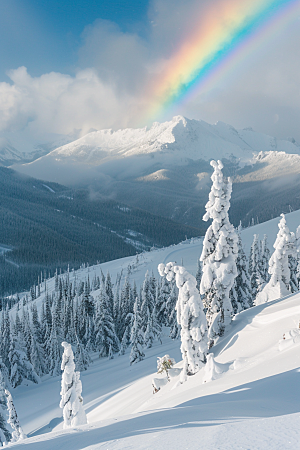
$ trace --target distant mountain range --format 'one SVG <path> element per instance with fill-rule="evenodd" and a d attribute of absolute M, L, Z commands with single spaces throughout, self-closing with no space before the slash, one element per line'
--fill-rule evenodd
<path fill-rule="evenodd" d="M 163 123 L 154 123 L 152 128 L 94 131 L 79 139 L 61 146 L 30 163 L 12 165 L 16 170 L 34 177 L 64 184 L 72 187 L 87 186 L 102 195 L 124 203 L 174 220 L 183 224 L 195 226 L 204 233 L 206 226 L 201 220 L 211 183 L 210 178 L 211 168 L 208 162 L 212 159 L 222 159 L 225 166 L 225 174 L 231 176 L 234 181 L 231 214 L 232 221 L 237 225 L 241 219 L 245 226 L 252 221 L 263 221 L 284 212 L 300 208 L 300 201 L 297 193 L 300 186 L 300 146 L 294 139 L 280 140 L 249 129 L 237 130 L 231 126 L 221 122 L 211 125 L 203 121 L 191 120 L 176 115 L 171 121 Z"/>

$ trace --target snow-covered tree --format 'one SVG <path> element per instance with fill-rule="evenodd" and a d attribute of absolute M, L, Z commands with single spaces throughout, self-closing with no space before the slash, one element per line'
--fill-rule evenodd
<path fill-rule="evenodd" d="M 278 225 L 279 229 L 275 242 L 273 246 L 275 250 L 272 255 L 269 262 L 269 273 L 271 276 L 270 280 L 264 288 L 258 295 L 255 303 L 259 304 L 279 298 L 282 298 L 290 293 L 290 279 L 289 256 L 296 256 L 295 234 L 289 231 L 289 229 L 286 224 L 285 215 L 281 213 L 281 219 Z"/>
<path fill-rule="evenodd" d="M 112 352 L 119 352 L 119 342 L 118 338 L 116 334 L 113 320 L 112 316 L 110 312 L 111 309 L 109 305 L 108 306 L 109 299 L 106 293 L 104 284 L 102 284 L 100 290 L 99 296 L 97 297 L 97 301 L 95 323 L 95 330 L 96 334 L 95 343 L 96 347 L 99 352 L 100 357 L 104 357 L 109 355 L 110 346 L 112 346 Z"/>
<path fill-rule="evenodd" d="M 202 264 L 199 258 L 197 261 L 196 282 L 197 280 L 197 288 L 200 292 L 200 285 L 203 271 L 202 268 Z"/>
<path fill-rule="evenodd" d="M 261 275 L 260 269 L 261 267 L 261 258 L 259 242 L 258 235 L 254 234 L 253 240 L 250 251 L 249 262 L 249 266 L 250 284 L 253 303 L 257 296 L 258 292 L 262 289 L 264 285 L 264 281 Z"/>
<path fill-rule="evenodd" d="M 203 301 L 204 305 L 207 310 L 206 316 L 209 327 L 209 336 L 211 345 L 216 338 L 224 333 L 225 328 L 231 321 L 232 311 L 232 307 L 229 294 L 237 274 L 236 263 L 236 259 L 238 251 L 238 239 L 237 234 L 233 226 L 229 220 L 228 214 L 232 189 L 232 184 L 230 179 L 224 179 L 222 171 L 223 165 L 221 161 L 210 161 L 214 171 L 211 178 L 213 183 L 209 196 L 209 200 L 205 207 L 206 212 L 202 219 L 206 221 L 212 218 L 212 223 L 207 230 L 203 243 L 203 248 L 200 260 L 203 264 L 203 273 L 200 285 L 200 292 L 203 297 Z"/>
<path fill-rule="evenodd" d="M 235 314 L 252 306 L 252 297 L 250 285 L 249 274 L 247 268 L 247 259 L 245 253 L 243 249 L 241 237 L 241 230 L 239 226 L 238 231 L 238 253 L 236 261 L 237 272 L 238 274 L 235 279 L 234 284 L 230 292 L 230 296 L 233 310 L 234 315 Z"/>
<path fill-rule="evenodd" d="M 170 282 L 171 288 L 170 293 L 167 300 L 166 307 L 167 324 L 170 328 L 170 335 L 171 339 L 176 339 L 180 337 L 180 326 L 177 321 L 176 305 L 178 296 L 178 289 L 176 285 L 176 282 L 174 280 Z"/>
<path fill-rule="evenodd" d="M 152 314 L 150 314 L 149 308 L 147 311 L 147 315 L 148 317 L 146 330 L 144 336 L 144 342 L 146 346 L 146 348 L 151 348 L 153 344 L 154 340 L 153 325 L 153 319 Z"/>
<path fill-rule="evenodd" d="M 9 357 L 10 379 L 10 385 L 14 388 L 20 385 L 23 381 L 25 379 L 32 381 L 35 383 L 39 383 L 40 379 L 34 369 L 33 365 L 29 361 L 27 357 L 25 348 L 22 346 L 22 342 L 19 340 L 12 329 L 11 336 L 11 342 L 8 357 Z"/>
<path fill-rule="evenodd" d="M 141 327 L 141 320 L 139 308 L 139 302 L 137 296 L 134 306 L 134 310 L 133 325 L 131 331 L 131 340 L 132 346 L 130 356 L 130 365 L 131 365 L 144 359 L 145 355 L 143 351 L 143 337 Z"/>
<path fill-rule="evenodd" d="M 26 438 L 26 436 L 23 431 L 18 418 L 11 393 L 6 388 L 5 392 L 7 399 L 7 405 L 9 416 L 8 421 L 7 421 L 11 426 L 13 430 L 12 435 L 11 441 L 12 443 L 17 442 Z"/>
<path fill-rule="evenodd" d="M 196 281 L 195 277 L 188 273 L 184 267 L 175 265 L 171 262 L 166 265 L 162 264 L 158 265 L 158 270 L 161 276 L 167 276 L 167 279 L 170 280 L 175 277 L 177 287 L 179 290 L 178 299 L 176 304 L 177 320 L 181 327 L 181 351 L 184 363 L 184 368 L 181 375 L 181 382 L 186 381 L 187 375 L 196 373 L 206 362 L 206 356 L 208 348 L 207 321 L 203 309 L 203 304 L 196 286 Z"/>
<path fill-rule="evenodd" d="M 2 446 L 6 443 L 10 441 L 12 438 L 12 436 L 10 432 L 7 427 L 7 423 L 5 418 L 7 411 L 7 400 L 5 392 L 5 383 L 4 378 L 1 371 L 0 372 L 0 446 Z"/>
<path fill-rule="evenodd" d="M 288 263 L 290 274 L 289 290 L 293 293 L 297 292 L 298 290 L 298 285 L 297 268 L 298 264 L 296 254 L 292 255 L 289 255 L 288 258 Z"/>
<path fill-rule="evenodd" d="M 264 234 L 264 238 L 261 242 L 261 251 L 259 265 L 260 274 L 264 282 L 264 283 L 268 283 L 269 279 L 270 279 L 270 275 L 268 271 L 269 268 L 270 252 L 268 245 L 267 236 L 268 235 Z"/>
<path fill-rule="evenodd" d="M 91 359 L 87 351 L 84 347 L 84 346 L 79 340 L 77 334 L 75 337 L 76 342 L 75 355 L 74 354 L 75 363 L 77 371 L 81 372 L 87 370 L 88 366 L 91 361 Z"/>
<path fill-rule="evenodd" d="M 153 288 L 151 281 L 151 277 L 149 280 L 148 270 L 145 275 L 145 278 L 142 286 L 141 293 L 141 309 L 140 313 L 141 317 L 141 325 L 143 333 L 147 332 L 146 331 L 148 319 L 148 310 L 151 314 L 154 307 L 154 303 Z"/>
<path fill-rule="evenodd" d="M 61 370 L 63 371 L 61 385 L 61 397 L 60 406 L 63 410 L 64 428 L 68 428 L 88 423 L 86 417 L 83 407 L 83 400 L 81 395 L 82 389 L 82 385 L 80 379 L 80 372 L 75 372 L 74 355 L 70 344 L 66 342 L 63 342 L 64 351 L 62 359 Z"/>

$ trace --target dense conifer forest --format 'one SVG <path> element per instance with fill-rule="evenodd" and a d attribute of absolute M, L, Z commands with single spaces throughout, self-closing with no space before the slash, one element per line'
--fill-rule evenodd
<path fill-rule="evenodd" d="M 53 275 L 56 268 L 79 267 L 85 260 L 92 264 L 132 255 L 143 250 L 148 250 L 152 247 L 166 246 L 200 234 L 198 229 L 178 224 L 168 219 L 153 215 L 145 211 L 118 203 L 113 200 L 95 196 L 87 189 L 71 190 L 58 184 L 45 182 L 18 174 L 12 170 L 2 167 L 0 171 L 0 193 L 1 197 L 0 210 L 0 244 L 2 255 L 0 259 L 0 295 L 28 289 L 36 280 L 41 271 Z"/>

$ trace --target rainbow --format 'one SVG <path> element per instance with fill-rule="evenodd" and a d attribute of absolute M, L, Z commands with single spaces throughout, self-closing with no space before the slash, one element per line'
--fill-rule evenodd
<path fill-rule="evenodd" d="M 200 93 L 217 85 L 220 80 L 253 52 L 280 30 L 299 17 L 300 11 L 300 0 L 226 0 L 210 2 L 210 7 L 202 14 L 197 29 L 192 31 L 176 52 L 167 62 L 164 68 L 148 89 L 149 96 L 147 103 L 146 121 L 159 120 L 175 108 L 187 102 Z"/>

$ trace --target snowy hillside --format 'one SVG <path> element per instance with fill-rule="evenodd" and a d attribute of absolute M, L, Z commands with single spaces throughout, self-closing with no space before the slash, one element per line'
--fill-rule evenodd
<path fill-rule="evenodd" d="M 164 329 L 162 343 L 145 350 L 146 358 L 135 365 L 129 366 L 129 349 L 122 355 L 110 360 L 93 355 L 93 364 L 81 374 L 83 389 L 84 406 L 89 424 L 66 431 L 62 430 L 62 414 L 59 407 L 60 377 L 44 376 L 43 383 L 19 386 L 13 392 L 15 404 L 23 427 L 29 438 L 13 446 L 37 450 L 68 449 L 73 450 L 106 448 L 111 449 L 148 449 L 199 448 L 199 441 L 204 449 L 268 449 L 297 448 L 299 440 L 299 401 L 297 395 L 300 377 L 300 294 L 296 293 L 285 298 L 246 310 L 236 316 L 224 335 L 212 349 L 214 357 L 207 365 L 185 383 L 180 385 L 178 374 L 174 373 L 170 382 L 156 381 L 165 379 L 156 373 L 156 357 L 168 354 L 177 361 L 176 369 L 182 368 L 179 340 L 172 341 L 168 336 L 168 329 Z M 201 251 L 202 239 L 193 239 L 178 245 L 82 269 L 70 273 L 70 281 L 92 279 L 97 274 L 110 272 L 113 280 L 123 270 L 123 281 L 126 275 L 140 287 L 147 270 L 153 271 L 157 277 L 157 264 L 172 261 L 182 262 L 194 274 L 197 260 Z M 273 243 L 278 229 L 278 218 L 271 221 L 242 230 L 242 240 L 248 253 L 254 233 L 268 234 L 269 245 Z M 300 222 L 300 210 L 287 215 L 287 225 L 294 231 Z M 162 386 L 159 392 L 153 394 L 152 379 Z M 55 279 L 47 280 L 48 293 L 54 289 Z M 41 296 L 36 301 L 39 308 L 45 293 L 42 288 Z"/>
<path fill-rule="evenodd" d="M 128 354 L 109 360 L 97 360 L 82 376 L 84 403 L 89 425 L 62 432 L 61 413 L 58 407 L 60 384 L 60 378 L 50 379 L 37 386 L 20 387 L 15 390 L 15 401 L 21 421 L 30 438 L 13 447 L 38 450 L 67 449 L 78 450 L 90 448 L 125 449 L 164 449 L 185 448 L 189 449 L 204 448 L 208 450 L 222 449 L 268 449 L 299 448 L 299 400 L 296 394 L 299 390 L 300 340 L 281 345 L 283 334 L 298 327 L 300 316 L 300 293 L 296 295 L 245 311 L 237 316 L 223 338 L 213 350 L 220 373 L 216 379 L 210 381 L 207 372 L 203 369 L 182 385 L 178 384 L 178 377 L 174 378 L 156 394 L 152 393 L 152 378 L 156 376 L 156 356 L 169 355 L 180 361 L 179 341 L 170 342 L 166 337 L 162 346 L 158 344 L 147 352 L 146 359 L 134 366 L 129 366 Z"/>
<path fill-rule="evenodd" d="M 89 275 L 90 279 L 101 274 L 101 270 L 106 276 L 108 271 L 114 281 L 118 273 L 122 273 L 123 282 L 129 270 L 130 276 L 130 280 L 136 282 L 139 288 L 144 280 L 146 271 L 150 273 L 153 271 L 155 277 L 159 277 L 157 268 L 159 263 L 176 262 L 180 265 L 182 261 L 188 271 L 195 275 L 197 267 L 197 261 L 201 254 L 203 238 L 199 237 L 184 241 L 182 243 L 161 249 L 155 249 L 149 252 L 143 252 L 137 256 L 132 256 L 81 269 L 71 273 L 70 277 L 77 280 L 85 281 Z M 271 252 L 278 230 L 279 217 L 267 222 L 250 227 L 242 230 L 242 241 L 246 253 L 248 256 L 253 239 L 253 234 L 258 234 L 261 240 L 266 233 Z M 300 223 L 300 209 L 286 215 L 287 224 L 291 231 L 295 231 Z M 54 278 L 48 281 L 49 285 L 49 290 L 54 289 Z"/>

